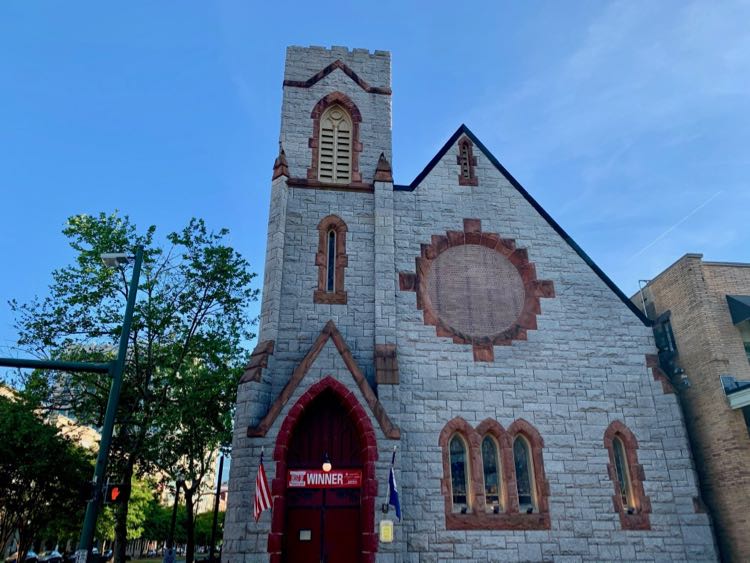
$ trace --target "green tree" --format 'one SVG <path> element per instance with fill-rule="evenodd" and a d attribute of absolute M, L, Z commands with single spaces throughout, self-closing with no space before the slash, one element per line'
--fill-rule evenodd
<path fill-rule="evenodd" d="M 38 413 L 35 405 L 22 396 L 15 399 L 0 396 L 0 547 L 4 546 L 17 530 L 19 537 L 19 560 L 23 560 L 34 539 L 40 539 L 40 532 L 62 514 L 82 514 L 83 502 L 78 498 L 81 485 L 91 478 L 93 467 L 93 456 L 61 436 L 57 428 L 44 422 Z"/>
<path fill-rule="evenodd" d="M 209 546 L 210 544 L 213 521 L 213 511 L 197 515 L 195 523 L 195 534 L 196 544 L 200 546 Z M 224 510 L 218 513 L 217 526 L 217 544 L 220 543 L 223 536 L 223 530 L 225 514 Z"/>
<path fill-rule="evenodd" d="M 143 527 L 142 539 L 155 540 L 161 543 L 165 542 L 168 535 L 171 522 L 171 509 L 160 504 L 158 500 L 154 499 L 147 505 Z"/>
<path fill-rule="evenodd" d="M 77 255 L 73 264 L 54 271 L 48 297 L 23 304 L 10 302 L 17 315 L 20 345 L 35 353 L 57 358 L 107 362 L 115 356 L 128 289 L 129 273 L 126 268 L 115 272 L 100 262 L 102 252 L 127 251 L 143 244 L 144 260 L 128 350 L 128 357 L 110 457 L 109 479 L 128 483 L 136 473 L 147 474 L 158 465 L 176 475 L 177 468 L 165 468 L 162 443 L 183 431 L 169 412 L 184 394 L 181 389 L 194 374 L 209 377 L 223 389 L 235 386 L 248 357 L 247 344 L 252 336 L 247 308 L 259 291 L 250 287 L 255 276 L 246 260 L 225 243 L 229 231 L 210 232 L 202 220 L 192 219 L 182 231 L 168 234 L 164 245 L 155 243 L 156 228 L 152 226 L 140 234 L 127 216 L 98 214 L 72 216 L 63 231 Z M 30 385 L 53 408 L 63 404 L 82 422 L 99 426 L 104 416 L 109 388 L 107 378 L 88 374 L 51 374 L 43 381 Z M 116 563 L 125 563 L 129 503 L 120 504 L 115 519 Z M 194 416 L 208 416 L 222 440 L 227 430 L 213 424 L 217 414 L 199 409 Z M 171 459 L 182 459 L 195 453 L 186 449 Z M 173 438 L 174 448 L 185 443 Z"/>

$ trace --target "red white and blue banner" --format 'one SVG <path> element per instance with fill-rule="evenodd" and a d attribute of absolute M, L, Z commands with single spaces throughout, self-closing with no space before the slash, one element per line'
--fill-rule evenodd
<path fill-rule="evenodd" d="M 288 470 L 287 487 L 292 488 L 357 488 L 361 487 L 362 481 L 362 471 L 358 469 L 354 469 L 332 470 L 327 472 L 320 470 L 303 469 L 299 470 Z"/>

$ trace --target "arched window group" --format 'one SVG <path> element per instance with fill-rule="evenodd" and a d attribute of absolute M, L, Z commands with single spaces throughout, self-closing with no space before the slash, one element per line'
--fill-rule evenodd
<path fill-rule="evenodd" d="M 449 529 L 470 529 L 481 528 L 504 529 L 549 529 L 548 486 L 544 473 L 542 454 L 543 441 L 538 432 L 525 420 L 517 420 L 506 430 L 494 420 L 487 419 L 475 429 L 459 416 L 448 423 L 441 434 L 440 443 L 443 447 L 445 476 L 443 485 L 446 507 L 446 524 Z"/>
<path fill-rule="evenodd" d="M 346 251 L 346 239 L 347 227 L 345 222 L 337 216 L 329 215 L 321 220 L 318 225 L 319 236 L 318 249 L 315 258 L 315 262 L 318 268 L 318 286 L 314 293 L 313 299 L 315 303 L 338 304 L 345 304 L 347 300 L 347 294 L 344 287 L 345 276 L 344 275 L 348 262 Z"/>
<path fill-rule="evenodd" d="M 550 525 L 548 498 L 549 486 L 545 476 L 542 453 L 543 439 L 533 426 L 523 419 L 516 420 L 506 430 L 496 421 L 487 419 L 474 429 L 463 418 L 457 417 L 448 422 L 441 433 L 439 443 L 443 449 L 444 476 L 441 487 L 445 499 L 446 529 L 548 529 Z M 650 529 L 649 515 L 652 506 L 643 491 L 644 472 L 637 459 L 637 441 L 631 431 L 621 422 L 615 421 L 608 427 L 604 437 L 604 444 L 609 453 L 608 473 L 614 485 L 613 503 L 623 529 L 634 530 Z"/>

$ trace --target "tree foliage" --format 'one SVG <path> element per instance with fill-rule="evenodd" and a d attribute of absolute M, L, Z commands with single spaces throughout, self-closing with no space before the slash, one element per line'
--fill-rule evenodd
<path fill-rule="evenodd" d="M 19 560 L 23 560 L 26 552 L 39 532 L 64 515 L 82 514 L 84 502 L 78 498 L 81 485 L 91 478 L 93 470 L 93 456 L 64 438 L 55 427 L 44 422 L 36 410 L 34 405 L 21 396 L 14 399 L 0 396 L 0 548 L 5 545 L 17 530 L 19 537 Z"/>
<path fill-rule="evenodd" d="M 67 360 L 110 361 L 116 354 L 130 278 L 129 268 L 117 270 L 103 266 L 99 256 L 104 252 L 131 251 L 138 245 L 144 246 L 144 259 L 128 349 L 128 356 L 110 458 L 109 479 L 126 483 L 137 473 L 144 474 L 156 469 L 175 475 L 180 471 L 199 486 L 208 452 L 227 440 L 237 383 L 248 356 L 247 344 L 252 337 L 248 305 L 257 298 L 258 291 L 250 286 L 254 278 L 247 261 L 226 243 L 228 231 L 211 232 L 200 219 L 192 219 L 184 229 L 167 235 L 165 244 L 157 243 L 154 225 L 140 233 L 127 216 L 98 214 L 72 216 L 63 231 L 76 255 L 73 264 L 54 271 L 48 296 L 25 304 L 10 302 L 17 315 L 19 344 L 37 355 Z M 26 383 L 50 408 L 66 408 L 82 423 L 98 426 L 103 421 L 110 381 L 96 374 L 51 374 Z M 116 515 L 116 561 L 124 563 L 129 505 L 122 504 Z"/>

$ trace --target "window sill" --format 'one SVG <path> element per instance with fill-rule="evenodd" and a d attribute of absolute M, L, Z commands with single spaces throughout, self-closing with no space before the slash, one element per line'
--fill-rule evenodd
<path fill-rule="evenodd" d="M 650 521 L 648 513 L 643 512 L 639 513 L 628 514 L 627 512 L 619 512 L 622 530 L 651 530 Z"/>
<path fill-rule="evenodd" d="M 314 303 L 319 304 L 347 304 L 347 295 L 346 291 L 332 292 L 327 292 L 320 290 L 315 290 L 313 298 Z"/>
<path fill-rule="evenodd" d="M 446 529 L 451 530 L 544 530 L 550 529 L 550 513 L 534 513 L 530 514 L 510 513 L 491 513 L 469 513 L 465 514 L 457 513 L 446 514 Z"/>

